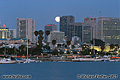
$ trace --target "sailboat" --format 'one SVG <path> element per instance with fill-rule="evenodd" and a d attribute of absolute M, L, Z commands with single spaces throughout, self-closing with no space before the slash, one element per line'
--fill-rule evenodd
<path fill-rule="evenodd" d="M 13 60 L 12 57 L 7 56 L 6 58 L 6 56 L 2 56 L 2 58 L 0 60 L 0 64 L 11 64 L 16 63 L 16 60 Z M 0 55 L 0 57 L 1 57 L 1 56 Z"/>
<path fill-rule="evenodd" d="M 35 60 L 28 59 L 28 25 L 26 29 L 27 29 L 27 59 L 23 59 L 25 60 L 24 64 L 25 63 L 35 62 Z"/>

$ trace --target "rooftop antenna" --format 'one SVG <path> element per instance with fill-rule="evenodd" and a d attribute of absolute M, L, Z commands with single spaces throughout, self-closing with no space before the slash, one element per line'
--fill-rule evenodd
<path fill-rule="evenodd" d="M 1 25 L 1 17 L 0 19 L 0 27 Z"/>
<path fill-rule="evenodd" d="M 101 11 L 99 11 L 100 15 L 101 18 Z"/>
<path fill-rule="evenodd" d="M 1 25 L 1 15 L 0 17 L 0 27 Z"/>

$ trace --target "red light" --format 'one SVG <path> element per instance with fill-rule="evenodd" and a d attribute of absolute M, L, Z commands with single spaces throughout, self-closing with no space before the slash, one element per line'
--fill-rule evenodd
<path fill-rule="evenodd" d="M 93 19 L 96 20 L 96 18 Z"/>
<path fill-rule="evenodd" d="M 5 24 L 2 26 L 5 27 Z"/>
<path fill-rule="evenodd" d="M 52 26 L 50 25 L 45 25 L 48 26 Z"/>

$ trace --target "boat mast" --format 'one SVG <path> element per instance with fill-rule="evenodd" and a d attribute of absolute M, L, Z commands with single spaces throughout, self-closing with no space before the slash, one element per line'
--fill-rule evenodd
<path fill-rule="evenodd" d="M 27 31 L 26 29 L 27 33 L 27 60 L 28 58 L 28 19 L 27 22 L 27 29 L 26 27 Z"/>

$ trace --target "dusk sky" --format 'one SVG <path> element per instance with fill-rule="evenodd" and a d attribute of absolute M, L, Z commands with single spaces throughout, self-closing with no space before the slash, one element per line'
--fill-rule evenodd
<path fill-rule="evenodd" d="M 54 24 L 58 25 L 58 23 L 56 23 L 54 18 L 57 16 L 67 16 L 71 15 L 75 16 L 75 22 L 83 22 L 85 16 L 86 17 L 90 17 L 88 16 L 95 17 L 101 17 L 99 16 L 108 17 L 120 17 L 120 0 L 0 0 L 0 20 L 2 25 L 5 24 L 6 26 L 7 27 L 11 29 L 16 29 L 16 18 L 31 18 L 35 20 L 35 29 L 38 30 L 42 29 L 43 30 L 45 25 L 50 24 Z M 101 15 L 100 13 L 101 10 Z"/>

